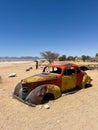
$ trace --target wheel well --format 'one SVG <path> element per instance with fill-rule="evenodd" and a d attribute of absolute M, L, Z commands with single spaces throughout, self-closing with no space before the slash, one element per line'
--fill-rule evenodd
<path fill-rule="evenodd" d="M 50 100 L 54 100 L 55 99 L 53 94 L 51 93 L 47 93 L 43 98 L 42 103 L 45 103 L 49 101 Z"/>

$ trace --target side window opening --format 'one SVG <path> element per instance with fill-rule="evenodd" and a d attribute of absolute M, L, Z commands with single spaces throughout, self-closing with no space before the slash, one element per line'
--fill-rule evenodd
<path fill-rule="evenodd" d="M 61 68 L 54 68 L 54 70 L 52 72 L 54 73 L 61 74 Z"/>
<path fill-rule="evenodd" d="M 43 71 L 43 72 L 50 73 L 54 73 L 61 74 L 61 68 L 53 67 L 45 67 Z"/>
<path fill-rule="evenodd" d="M 64 71 L 64 75 L 70 75 L 75 74 L 75 68 L 71 67 L 73 68 L 69 68 L 65 70 Z"/>

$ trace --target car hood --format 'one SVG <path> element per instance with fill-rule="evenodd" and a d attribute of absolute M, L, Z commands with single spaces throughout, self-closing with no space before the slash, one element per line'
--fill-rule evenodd
<path fill-rule="evenodd" d="M 22 83 L 23 84 L 35 82 L 39 82 L 44 81 L 57 79 L 57 76 L 54 74 L 46 73 L 42 73 L 40 74 L 34 75 L 30 77 L 26 78 L 21 81 Z"/>

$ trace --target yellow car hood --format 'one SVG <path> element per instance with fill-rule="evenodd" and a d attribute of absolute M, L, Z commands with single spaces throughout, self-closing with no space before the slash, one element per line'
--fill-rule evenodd
<path fill-rule="evenodd" d="M 57 79 L 57 76 L 53 74 L 47 73 L 43 73 L 35 75 L 34 75 L 30 77 L 26 78 L 21 81 L 22 83 L 23 84 L 35 82 L 39 82 L 44 81 Z"/>

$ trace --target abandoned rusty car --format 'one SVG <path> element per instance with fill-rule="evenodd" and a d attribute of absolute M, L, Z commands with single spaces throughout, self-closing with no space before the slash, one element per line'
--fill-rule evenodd
<path fill-rule="evenodd" d="M 29 105 L 34 106 L 39 105 L 37 104 L 42 104 L 45 100 L 50 98 L 51 99 L 56 99 L 60 97 L 61 97 L 62 93 L 67 92 L 72 89 L 77 88 L 75 87 L 81 88 L 85 88 L 85 86 L 91 84 L 92 79 L 91 78 L 85 71 L 82 70 L 84 69 L 75 64 L 71 63 L 66 63 L 64 64 L 48 64 L 44 66 L 42 73 L 31 76 L 24 79 L 19 82 L 16 86 L 14 90 L 13 96 L 20 100 L 21 101 Z"/>

